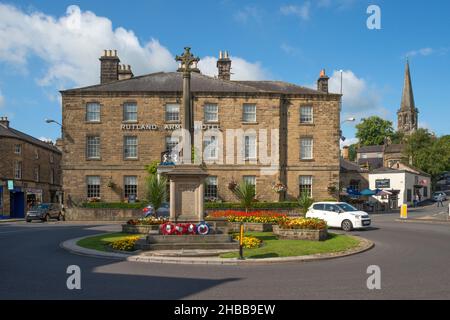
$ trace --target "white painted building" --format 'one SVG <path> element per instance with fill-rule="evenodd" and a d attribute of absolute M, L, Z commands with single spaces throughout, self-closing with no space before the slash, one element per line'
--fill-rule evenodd
<path fill-rule="evenodd" d="M 431 177 L 427 174 L 413 169 L 409 170 L 404 167 L 403 169 L 381 168 L 374 170 L 369 173 L 369 188 L 372 190 L 380 189 L 381 190 L 387 191 L 388 194 L 379 196 L 374 196 L 373 198 L 378 201 L 383 203 L 387 203 L 391 202 L 392 207 L 398 206 L 399 207 L 403 204 L 413 205 L 414 195 L 419 195 L 421 201 L 431 198 Z M 390 192 L 393 195 L 389 195 Z"/>

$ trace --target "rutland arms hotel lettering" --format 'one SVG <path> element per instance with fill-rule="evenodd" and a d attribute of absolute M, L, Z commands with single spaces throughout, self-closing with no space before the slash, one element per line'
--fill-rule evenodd
<path fill-rule="evenodd" d="M 182 124 L 167 124 L 160 126 L 159 126 L 155 124 L 122 124 L 121 126 L 121 130 L 126 131 L 155 131 L 164 130 L 168 131 L 173 130 L 177 130 L 182 128 Z M 202 124 L 201 126 L 201 130 L 220 129 L 220 125 L 212 125 Z M 195 129 L 199 129 L 198 125 L 197 127 L 196 125 Z"/>

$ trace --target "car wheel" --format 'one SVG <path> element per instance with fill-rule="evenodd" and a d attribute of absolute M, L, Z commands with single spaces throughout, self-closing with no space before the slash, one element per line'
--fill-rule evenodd
<path fill-rule="evenodd" d="M 349 220 L 344 220 L 341 225 L 342 229 L 347 232 L 352 231 L 353 229 L 353 225 L 351 221 Z"/>
<path fill-rule="evenodd" d="M 27 219 L 26 222 L 29 223 L 32 221 Z"/>

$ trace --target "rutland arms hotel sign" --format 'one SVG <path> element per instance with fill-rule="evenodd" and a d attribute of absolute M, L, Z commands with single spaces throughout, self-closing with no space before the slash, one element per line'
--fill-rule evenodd
<path fill-rule="evenodd" d="M 163 130 L 168 131 L 177 130 L 182 128 L 182 125 L 178 124 L 166 124 L 159 126 L 155 124 L 122 124 L 121 126 L 121 130 L 124 131 L 156 131 Z M 212 129 L 220 129 L 220 125 L 211 125 L 203 124 L 200 126 L 195 126 L 195 129 L 209 130 Z"/>

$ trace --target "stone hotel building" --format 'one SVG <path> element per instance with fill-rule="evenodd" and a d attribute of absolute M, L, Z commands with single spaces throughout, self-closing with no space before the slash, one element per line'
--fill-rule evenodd
<path fill-rule="evenodd" d="M 339 147 L 340 133 L 340 95 L 328 92 L 328 78 L 322 70 L 315 90 L 279 81 L 240 81 L 230 80 L 232 62 L 227 53 L 221 53 L 217 63 L 218 77 L 205 76 L 198 72 L 192 73 L 191 84 L 193 120 L 202 122 L 201 129 L 214 128 L 224 134 L 222 144 L 233 147 L 236 154 L 242 149 L 243 161 L 229 161 L 221 148 L 212 148 L 204 158 L 205 169 L 208 174 L 205 191 L 207 197 L 216 197 L 226 201 L 237 201 L 227 186 L 231 182 L 238 182 L 244 179 L 256 184 L 256 190 L 259 201 L 278 201 L 296 198 L 305 191 L 315 199 L 329 199 L 336 194 L 332 191 L 339 185 L 340 153 Z M 95 197 L 107 202 L 124 201 L 131 196 L 136 196 L 139 201 L 145 197 L 146 166 L 154 161 L 160 161 L 162 153 L 173 148 L 177 141 L 171 135 L 172 131 L 181 127 L 183 122 L 182 85 L 182 72 L 160 72 L 134 77 L 130 66 L 121 65 L 116 51 L 106 50 L 100 60 L 100 84 L 87 87 L 62 91 L 63 137 L 63 184 L 65 199 L 82 202 Z M 276 155 L 274 171 L 269 175 L 264 170 L 271 166 L 260 158 L 263 141 L 268 146 L 268 153 Z M 244 137 L 231 140 L 225 133 L 229 129 L 242 129 Z M 286 192 L 276 193 L 272 188 L 275 183 L 283 183 L 287 188 Z M 214 136 L 204 137 L 204 146 L 217 141 Z M 264 140 L 261 129 L 267 130 L 267 144 Z M 278 130 L 278 135 L 270 134 Z"/>

